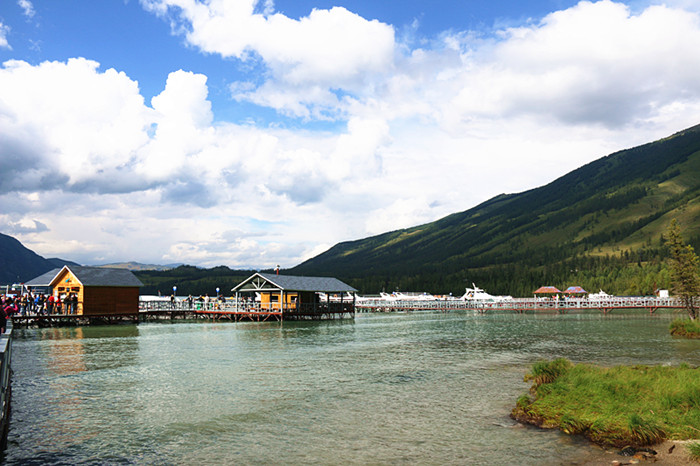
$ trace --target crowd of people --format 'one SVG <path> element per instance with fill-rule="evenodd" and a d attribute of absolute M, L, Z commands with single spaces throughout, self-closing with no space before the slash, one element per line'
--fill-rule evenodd
<path fill-rule="evenodd" d="M 0 323 L 13 315 L 23 316 L 36 315 L 67 314 L 76 314 L 78 307 L 78 296 L 74 293 L 67 293 L 61 296 L 57 295 L 47 295 L 43 293 L 34 293 L 31 291 L 26 291 L 20 294 L 4 294 L 0 295 L 0 309 L 4 315 L 4 319 L 0 316 Z"/>
<path fill-rule="evenodd" d="M 219 309 L 225 302 L 226 298 L 222 295 L 212 298 L 207 293 L 206 295 L 195 298 L 191 295 L 185 298 L 179 300 L 173 295 L 170 296 L 171 308 L 174 309 L 178 308 L 201 309 Z M 177 305 L 178 301 L 184 304 L 185 305 Z"/>

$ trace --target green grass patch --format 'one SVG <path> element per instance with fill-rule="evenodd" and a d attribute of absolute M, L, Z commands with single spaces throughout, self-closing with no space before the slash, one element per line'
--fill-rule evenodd
<path fill-rule="evenodd" d="M 695 461 L 700 462 L 700 443 L 690 443 L 687 447 L 689 454 L 691 459 Z"/>
<path fill-rule="evenodd" d="M 532 380 L 531 396 L 524 395 L 518 399 L 512 416 L 519 421 L 550 428 L 558 428 L 568 434 L 581 434 L 599 444 L 617 447 L 633 446 L 640 447 L 656 444 L 666 439 L 679 440 L 700 438 L 700 368 L 693 368 L 685 364 L 678 367 L 654 366 L 621 366 L 609 368 L 580 364 L 575 365 L 563 358 L 552 361 L 535 363 L 531 372 L 524 377 L 526 381 Z"/>
<path fill-rule="evenodd" d="M 679 319 L 676 319 L 671 322 L 669 329 L 671 335 L 676 336 L 687 338 L 700 338 L 700 321 L 696 320 L 692 320 L 688 318 L 683 318 Z"/>

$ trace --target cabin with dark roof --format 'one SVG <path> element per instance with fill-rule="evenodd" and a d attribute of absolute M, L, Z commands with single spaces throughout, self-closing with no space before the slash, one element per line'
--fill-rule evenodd
<path fill-rule="evenodd" d="M 50 285 L 51 282 L 61 270 L 60 268 L 55 268 L 23 284 L 27 290 L 31 290 L 33 293 L 42 293 L 47 295 L 51 294 L 51 290 Z"/>
<path fill-rule="evenodd" d="M 266 273 L 256 273 L 232 289 L 236 296 L 237 311 L 257 309 L 261 312 L 278 312 L 282 314 L 282 319 L 323 319 L 341 317 L 354 317 L 355 311 L 355 297 L 356 289 L 335 278 L 327 277 L 311 277 L 282 275 Z M 240 309 L 241 305 L 246 309 Z"/>
<path fill-rule="evenodd" d="M 139 315 L 139 290 L 143 285 L 131 271 L 124 269 L 75 266 L 65 266 L 57 272 L 49 284 L 52 289 L 52 294 L 63 302 L 66 296 L 73 295 L 77 297 L 77 303 L 71 313 L 78 315 L 90 316 L 101 315 Z"/>

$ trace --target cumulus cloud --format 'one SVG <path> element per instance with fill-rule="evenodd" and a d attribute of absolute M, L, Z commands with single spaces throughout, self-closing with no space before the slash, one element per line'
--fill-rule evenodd
<path fill-rule="evenodd" d="M 174 31 L 185 35 L 187 42 L 205 52 L 242 60 L 262 60 L 269 71 L 270 79 L 259 89 L 250 90 L 250 83 L 236 84 L 232 92 L 236 98 L 249 100 L 257 104 L 270 106 L 295 116 L 318 117 L 338 110 L 338 97 L 329 89 L 342 89 L 346 92 L 361 92 L 371 77 L 391 70 L 396 47 L 393 27 L 375 20 L 367 20 L 341 7 L 334 7 L 328 10 L 314 9 L 307 16 L 297 20 L 278 13 L 272 14 L 272 2 L 266 2 L 262 13 L 256 12 L 257 0 L 215 1 L 210 2 L 163 0 L 140 0 L 145 8 L 171 20 Z"/>
<path fill-rule="evenodd" d="M 48 227 L 40 221 L 33 219 L 23 219 L 17 222 L 10 222 L 3 224 L 1 222 L 3 233 L 10 235 L 25 235 L 31 233 L 40 233 L 48 231 Z"/>
<path fill-rule="evenodd" d="M 231 85 L 232 96 L 299 118 L 300 129 L 271 125 L 233 124 L 215 118 L 206 74 L 171 69 L 160 93 L 146 102 L 134 77 L 83 58 L 32 64 L 17 60 L 4 63 L 0 75 L 0 224 L 43 255 L 63 255 L 83 263 L 135 259 L 144 262 L 175 262 L 242 267 L 291 266 L 334 243 L 421 223 L 471 207 L 497 194 L 533 188 L 598 157 L 669 134 L 696 123 L 700 108 L 699 16 L 691 10 L 657 5 L 636 11 L 612 1 L 584 2 L 520 27 L 481 33 L 470 31 L 447 32 L 417 47 L 396 42 L 392 26 L 363 18 L 343 8 L 315 10 L 298 20 L 274 12 L 272 1 L 141 0 L 144 7 L 173 21 L 174 30 L 203 52 L 264 64 L 265 73 L 248 75 Z M 334 129 L 318 130 L 303 123 L 335 118 Z"/>
<path fill-rule="evenodd" d="M 635 16 L 625 4 L 604 0 L 594 3 L 584 1 L 569 9 L 552 13 L 537 24 L 501 31 L 501 37 L 489 50 L 489 56 L 468 59 L 469 67 L 459 74 L 461 88 L 453 101 L 456 111 L 463 115 L 485 115 L 499 118 L 526 114 L 558 119 L 567 124 L 595 124 L 623 126 L 654 118 L 663 107 L 681 100 L 697 99 L 700 95 L 697 77 L 700 72 L 700 58 L 693 51 L 700 42 L 700 20 L 696 13 L 660 6 L 651 6 Z"/>
<path fill-rule="evenodd" d="M 6 130 L 0 138 L 1 150 L 11 159 L 22 157 L 27 163 L 21 167 L 34 174 L 27 182 L 14 188 L 29 190 L 54 189 L 58 180 L 63 180 L 63 187 L 68 190 L 91 179 L 100 178 L 108 185 L 114 184 L 113 168 L 129 166 L 134 151 L 147 141 L 147 110 L 143 105 L 137 84 L 124 74 L 111 69 L 99 73 L 97 62 L 81 59 L 72 59 L 67 62 L 45 62 L 36 66 L 20 61 L 8 61 L 0 71 L 0 87 L 3 91 L 0 115 Z"/>

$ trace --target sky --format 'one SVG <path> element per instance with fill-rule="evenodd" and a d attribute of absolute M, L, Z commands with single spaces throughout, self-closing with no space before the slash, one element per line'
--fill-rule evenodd
<path fill-rule="evenodd" d="M 616 151 L 659 139 L 700 122 L 700 1 L 447 0 L 99 0 L 0 0 L 0 230 L 44 257 L 58 257 L 89 265 L 129 261 L 153 264 L 182 263 L 204 267 L 260 268 L 293 266 L 339 243 L 425 223 L 474 207 L 500 193 L 514 193 L 541 186 L 574 169 Z"/>

